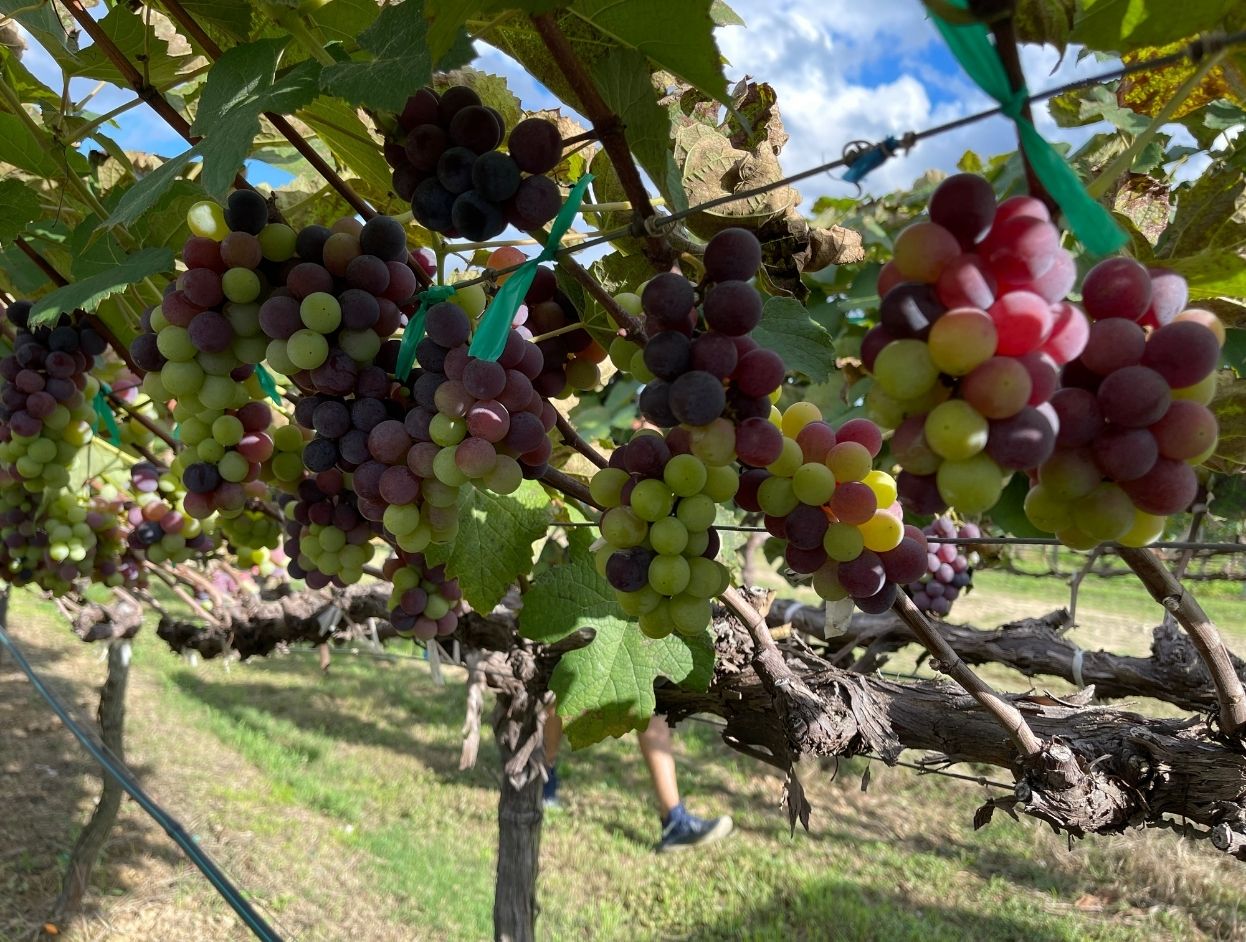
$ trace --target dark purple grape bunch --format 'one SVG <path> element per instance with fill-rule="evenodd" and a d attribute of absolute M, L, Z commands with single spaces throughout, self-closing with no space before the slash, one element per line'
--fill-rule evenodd
<path fill-rule="evenodd" d="M 505 122 L 498 111 L 485 105 L 470 86 L 453 86 L 440 93 L 426 87 L 410 97 L 398 120 L 397 134 L 385 144 L 384 154 L 393 170 L 393 189 L 401 199 L 410 200 L 416 221 L 432 231 L 476 241 L 489 240 L 502 232 L 508 223 L 526 231 L 540 227 L 557 215 L 562 198 L 558 185 L 546 176 L 562 159 L 562 137 L 554 123 L 536 117 L 520 121 L 507 136 Z M 498 150 L 505 139 L 508 151 Z"/>
<path fill-rule="evenodd" d="M 945 617 L 950 613 L 952 604 L 960 595 L 972 590 L 973 567 L 978 562 L 977 553 L 965 544 L 930 541 L 928 545 L 927 560 L 927 572 L 918 580 L 905 585 L 905 590 L 917 608 L 925 613 Z M 936 539 L 975 539 L 981 536 L 980 528 L 976 524 L 966 523 L 960 526 L 945 515 L 936 518 L 922 530 L 927 536 Z"/>
<path fill-rule="evenodd" d="M 646 284 L 641 294 L 647 339 L 642 362 L 653 378 L 647 382 L 640 396 L 640 411 L 646 420 L 665 429 L 677 425 L 704 427 L 723 417 L 737 424 L 751 418 L 768 419 L 771 411 L 771 396 L 782 384 L 786 371 L 782 359 L 772 351 L 761 348 L 749 334 L 761 321 L 763 304 L 760 293 L 751 283 L 761 264 L 761 247 L 755 235 L 742 228 L 729 228 L 718 233 L 709 241 L 704 258 L 706 274 L 698 302 L 698 287 L 675 272 L 661 273 Z"/>
<path fill-rule="evenodd" d="M 541 351 L 544 364 L 541 372 L 533 381 L 534 387 L 546 398 L 561 398 L 575 391 L 593 389 L 602 381 L 599 366 L 608 354 L 586 329 L 573 327 L 582 320 L 571 299 L 558 288 L 553 270 L 538 267 L 536 276 L 526 295 L 514 322 L 517 332 L 526 339 L 532 340 Z"/>
<path fill-rule="evenodd" d="M 389 605 L 389 621 L 400 635 L 426 641 L 451 635 L 457 628 L 462 610 L 462 592 L 456 579 L 448 578 L 444 565 L 430 566 L 422 553 L 400 553 L 386 561 L 383 570 L 385 576 L 393 585 Z"/>

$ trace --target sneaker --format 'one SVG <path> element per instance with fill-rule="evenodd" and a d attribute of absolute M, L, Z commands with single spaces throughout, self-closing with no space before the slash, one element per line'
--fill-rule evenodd
<path fill-rule="evenodd" d="M 673 809 L 664 824 L 661 839 L 656 849 L 659 853 L 688 849 L 717 842 L 727 837 L 733 830 L 733 821 L 728 815 L 712 819 L 702 819 L 690 813 L 680 804 Z"/>
<path fill-rule="evenodd" d="M 558 796 L 559 782 L 556 766 L 548 766 L 547 771 L 547 777 L 543 785 L 542 801 L 545 810 L 560 810 L 562 806 Z"/>

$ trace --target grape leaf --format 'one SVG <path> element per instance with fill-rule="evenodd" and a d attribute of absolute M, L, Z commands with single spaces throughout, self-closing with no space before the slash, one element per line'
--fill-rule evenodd
<path fill-rule="evenodd" d="M 381 193 L 390 191 L 391 171 L 384 158 L 380 145 L 373 142 L 370 132 L 353 109 L 342 101 L 321 97 L 299 111 L 298 117 L 314 130 L 333 155 L 371 188 Z"/>
<path fill-rule="evenodd" d="M 321 75 L 321 86 L 326 92 L 343 98 L 351 103 L 399 113 L 409 96 L 430 81 L 434 67 L 444 70 L 464 65 L 474 57 L 471 44 L 461 32 L 456 33 L 453 41 L 442 55 L 435 60 L 426 41 L 428 26 L 422 0 L 406 0 L 400 4 L 383 7 L 376 20 L 357 37 L 361 48 L 373 55 L 370 60 L 351 60 L 326 67 Z"/>
<path fill-rule="evenodd" d="M 772 297 L 766 300 L 761 321 L 751 334 L 761 347 L 772 350 L 780 356 L 789 369 L 801 372 L 814 382 L 821 382 L 835 370 L 836 353 L 833 339 L 828 331 L 814 320 L 802 303 L 790 298 Z"/>
<path fill-rule="evenodd" d="M 0 181 L 0 244 L 9 242 L 21 234 L 27 224 L 39 217 L 41 210 L 39 196 L 34 188 L 19 180 L 8 179 Z"/>
<path fill-rule="evenodd" d="M 148 83 L 157 87 L 171 83 L 181 74 L 194 56 L 187 54 L 178 55 L 171 52 L 167 41 L 162 39 L 126 4 L 115 5 L 97 24 L 129 62 L 135 63 L 140 74 L 146 78 Z M 129 83 L 97 42 L 79 51 L 73 63 L 64 63 L 67 74 L 111 82 L 126 87 Z"/>
<path fill-rule="evenodd" d="M 39 299 L 31 311 L 31 324 L 40 324 L 54 320 L 60 313 L 77 309 L 92 310 L 104 299 L 149 276 L 171 271 L 173 267 L 173 253 L 171 249 L 151 247 L 139 250 L 103 271 L 56 290 Z"/>
<path fill-rule="evenodd" d="M 1164 260 L 1163 265 L 1182 275 L 1188 282 L 1190 300 L 1220 297 L 1246 297 L 1246 258 L 1231 251 L 1207 251 L 1196 255 Z"/>
<path fill-rule="evenodd" d="M 83 174 L 89 170 L 85 160 L 77 151 L 47 146 L 17 115 L 0 113 L 0 162 L 9 163 L 21 170 L 48 179 L 56 179 L 64 176 L 67 169 L 71 172 Z"/>
<path fill-rule="evenodd" d="M 1052 535 L 1034 526 L 1025 514 L 1023 504 L 1031 486 L 1025 474 L 1013 474 L 997 502 L 989 511 L 990 518 L 1005 535 L 1027 538 L 1037 538 L 1048 537 Z"/>
<path fill-rule="evenodd" d="M 668 114 L 658 103 L 645 57 L 634 50 L 616 47 L 594 64 L 592 72 L 595 83 L 612 111 L 620 117 L 626 127 L 628 145 L 644 169 L 676 211 L 683 211 L 688 206 L 679 168 L 675 161 L 670 140 L 671 123 Z"/>
<path fill-rule="evenodd" d="M 319 64 L 309 59 L 277 79 L 277 66 L 289 38 L 275 38 L 239 45 L 227 50 L 209 71 L 191 131 L 205 138 L 198 145 L 205 162 L 201 182 L 210 194 L 223 194 L 242 165 L 260 128 L 259 115 L 266 111 L 288 114 L 309 104 L 317 95 Z"/>
<path fill-rule="evenodd" d="M 123 195 L 104 224 L 105 226 L 128 225 L 150 210 L 173 184 L 189 163 L 200 156 L 202 141 L 176 157 L 169 158 L 157 169 L 147 174 L 128 190 Z"/>
<path fill-rule="evenodd" d="M 496 606 L 519 576 L 529 573 L 533 562 L 533 543 L 545 534 L 553 514 L 553 507 L 543 489 L 533 481 L 527 481 L 512 495 L 500 496 L 475 488 L 464 489 L 459 515 L 459 531 L 451 545 L 431 546 L 425 554 L 430 562 L 444 562 L 450 575 L 458 579 L 466 600 L 478 611 L 487 612 Z"/>
<path fill-rule="evenodd" d="M 1212 166 L 1193 182 L 1191 186 L 1179 192 L 1176 211 L 1170 225 L 1164 230 L 1157 247 L 1157 256 L 1163 258 L 1196 254 L 1210 248 L 1232 248 L 1246 242 L 1246 177 L 1241 170 Z"/>
<path fill-rule="evenodd" d="M 619 609 L 612 590 L 598 574 L 588 553 L 577 553 L 567 565 L 551 568 L 536 578 L 525 596 L 518 627 L 523 635 L 537 641 L 553 642 L 585 627 L 597 632 L 591 644 L 563 656 L 550 679 L 568 740 L 575 749 L 646 726 L 656 706 L 653 683 L 660 676 L 701 690 L 707 687 L 713 671 L 713 649 L 706 634 L 688 640 L 673 634 L 661 640 L 647 639 Z"/>
<path fill-rule="evenodd" d="M 626 4 L 614 0 L 575 0 L 568 9 L 570 13 L 588 22 L 607 37 L 626 47 L 635 49 L 663 68 L 675 74 L 719 101 L 728 103 L 728 89 L 722 70 L 722 60 L 713 35 L 714 24 L 710 0 L 632 0 Z"/>
<path fill-rule="evenodd" d="M 711 18 L 716 26 L 745 26 L 745 21 L 723 0 L 712 0 L 710 11 Z"/>
<path fill-rule="evenodd" d="M 61 96 L 43 83 L 30 72 L 7 46 L 0 46 L 0 65 L 2 65 L 4 79 L 17 95 L 20 101 L 50 108 L 59 111 L 61 104 Z"/>
<path fill-rule="evenodd" d="M 332 1 L 314 10 L 309 14 L 310 18 L 319 28 L 319 32 L 327 42 L 353 43 L 376 19 L 381 9 L 374 0 L 330 0 Z"/>
<path fill-rule="evenodd" d="M 191 17 L 217 39 L 219 45 L 229 45 L 218 41 L 223 36 L 235 43 L 246 42 L 252 35 L 252 7 L 255 5 L 247 0 L 181 0 L 181 5 Z"/>
<path fill-rule="evenodd" d="M 59 59 L 72 60 L 77 54 L 77 44 L 75 38 L 69 35 L 58 15 L 55 4 L 51 3 L 32 3 L 28 0 L 0 0 L 0 16 L 14 19 L 32 35 L 44 49 Z"/>
<path fill-rule="evenodd" d="M 1071 40 L 1097 51 L 1125 52 L 1147 46 L 1160 44 L 1220 27 L 1224 19 L 1238 4 L 1238 0 L 1183 0 L 1179 3 L 1168 0 L 1083 0 L 1082 9 L 1072 32 Z"/>
<path fill-rule="evenodd" d="M 1050 43 L 1063 55 L 1068 43 L 1076 12 L 1076 0 L 1022 0 L 1017 4 L 1014 16 L 1015 28 L 1019 39 L 1024 42 Z"/>

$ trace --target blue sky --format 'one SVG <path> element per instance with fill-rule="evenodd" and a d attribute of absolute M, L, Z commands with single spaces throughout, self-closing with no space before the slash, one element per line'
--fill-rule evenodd
<path fill-rule="evenodd" d="M 733 0 L 733 5 L 748 26 L 720 28 L 718 37 L 731 82 L 747 75 L 775 86 L 789 141 L 781 157 L 784 168 L 792 172 L 836 158 L 848 141 L 919 129 L 987 108 L 992 103 L 961 74 L 917 0 Z M 1015 149 L 1015 134 L 1006 119 L 994 118 L 924 143 L 874 172 L 863 184 L 867 192 L 882 193 L 906 186 L 930 168 L 952 171 L 963 152 L 970 148 L 985 156 Z M 122 115 L 108 133 L 125 148 L 170 156 L 185 150 L 185 143 L 144 105 Z M 1026 46 L 1021 52 L 1030 87 L 1035 90 L 1102 71 L 1109 66 L 1090 58 L 1080 61 L 1073 50 L 1062 59 L 1053 48 Z M 476 67 L 506 76 L 527 108 L 555 107 L 558 102 L 507 57 L 481 43 Z M 32 41 L 23 62 L 54 88 L 60 88 L 59 71 L 49 56 Z M 856 189 L 826 175 L 802 182 L 799 189 L 808 202 L 822 194 L 851 195 Z M 1040 130 L 1051 139 L 1080 143 L 1098 128 L 1058 130 L 1042 105 L 1036 115 Z M 108 87 L 95 96 L 91 108 L 101 114 L 134 97 L 130 90 Z M 253 163 L 247 174 L 253 181 L 280 184 L 286 174 Z M 71 92 L 79 98 L 95 86 L 93 81 L 74 80 Z"/>

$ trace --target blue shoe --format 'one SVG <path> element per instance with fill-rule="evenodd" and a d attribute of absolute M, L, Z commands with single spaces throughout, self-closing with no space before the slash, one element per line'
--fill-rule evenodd
<path fill-rule="evenodd" d="M 560 810 L 562 806 L 558 796 L 559 782 L 556 766 L 547 766 L 547 779 L 543 785 L 543 792 L 542 796 L 543 806 L 546 810 Z"/>
<path fill-rule="evenodd" d="M 717 842 L 727 837 L 732 831 L 734 826 L 731 818 L 727 816 L 706 820 L 689 813 L 681 803 L 673 809 L 664 822 L 661 840 L 656 848 L 659 853 L 688 849 Z"/>

